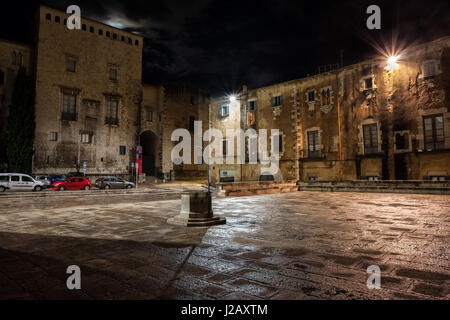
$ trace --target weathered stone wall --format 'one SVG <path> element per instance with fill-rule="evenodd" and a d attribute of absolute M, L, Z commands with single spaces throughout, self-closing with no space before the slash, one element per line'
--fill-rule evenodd
<path fill-rule="evenodd" d="M 0 39 L 0 171 L 6 169 L 6 137 L 7 121 L 14 84 L 18 70 L 22 65 L 32 75 L 34 65 L 33 62 L 33 50 L 31 46 Z"/>
<path fill-rule="evenodd" d="M 142 36 L 120 30 L 95 21 L 82 18 L 83 30 L 70 30 L 63 24 L 68 15 L 58 10 L 41 6 L 37 18 L 38 28 L 36 50 L 36 138 L 35 143 L 36 153 L 33 163 L 33 172 L 65 172 L 79 169 L 83 161 L 87 161 L 87 173 L 127 173 L 130 169 L 130 162 L 134 160 L 134 150 L 137 140 L 136 130 L 139 108 L 142 98 L 141 78 L 142 62 Z M 76 117 L 74 121 L 62 120 L 63 93 L 76 94 Z M 106 124 L 107 102 L 111 98 L 119 100 L 117 124 Z M 67 71 L 66 59 L 76 60 L 76 72 Z M 91 135 L 91 143 L 83 144 L 80 137 L 83 132 Z M 117 80 L 110 80 L 110 69 L 117 69 Z M 49 132 L 56 132 L 58 136 L 57 141 L 49 141 Z M 126 150 L 125 155 L 119 155 L 119 146 L 124 146 Z"/>
<path fill-rule="evenodd" d="M 269 129 L 280 129 L 284 138 L 280 164 L 280 172 L 275 179 L 323 180 L 328 181 L 361 179 L 408 180 L 421 180 L 427 177 L 450 177 L 450 121 L 449 104 L 450 72 L 450 36 L 432 42 L 412 47 L 401 54 L 397 68 L 392 71 L 386 69 L 386 58 L 370 60 L 327 73 L 243 92 L 240 96 L 243 111 L 247 100 L 257 99 L 257 109 L 254 114 L 255 123 L 251 126 L 240 124 L 242 128 Z M 423 116 L 442 115 L 444 120 L 445 147 L 441 150 L 425 150 L 424 139 Z M 246 164 L 239 167 L 241 180 L 258 180 L 261 165 Z M 364 140 L 364 129 L 366 125 L 376 126 L 373 136 L 374 145 L 367 149 Z M 318 132 L 315 152 L 309 155 L 308 134 L 312 132 Z M 425 64 L 432 62 L 434 73 L 429 77 L 424 77 Z M 270 100 L 279 95 L 283 97 L 282 104 L 274 107 Z M 234 127 L 238 121 L 227 122 L 227 126 Z M 402 146 L 395 141 L 402 138 L 406 141 Z M 218 170 L 228 167 L 218 166 Z M 243 119 L 248 115 L 244 112 Z"/>
<path fill-rule="evenodd" d="M 190 130 L 191 140 L 191 164 L 174 165 L 171 159 L 171 154 L 172 148 L 179 142 L 171 141 L 171 136 L 174 130 L 179 129 L 184 129 L 189 130 L 190 122 L 190 117 L 192 117 L 197 121 L 202 121 L 202 133 L 208 129 L 208 119 L 209 95 L 202 91 L 196 88 L 181 84 L 165 85 L 164 92 L 163 123 L 162 146 L 163 153 L 162 158 L 162 171 L 165 179 L 174 178 L 178 180 L 193 177 L 205 178 L 207 169 L 205 164 L 194 164 L 194 130 Z"/>

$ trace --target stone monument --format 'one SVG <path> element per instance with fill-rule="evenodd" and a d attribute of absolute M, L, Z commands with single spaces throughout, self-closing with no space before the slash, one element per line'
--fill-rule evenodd
<path fill-rule="evenodd" d="M 211 196 L 208 192 L 200 191 L 187 191 L 182 193 L 181 198 L 181 209 L 180 214 L 167 220 L 168 223 L 190 227 L 206 227 L 216 225 L 225 224 L 227 219 L 214 216 L 213 213 L 211 200 Z"/>

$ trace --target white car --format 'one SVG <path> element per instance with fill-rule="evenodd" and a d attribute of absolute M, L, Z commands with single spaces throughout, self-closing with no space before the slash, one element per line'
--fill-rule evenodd
<path fill-rule="evenodd" d="M 3 192 L 7 190 L 20 191 L 40 191 L 46 188 L 43 183 L 39 181 L 34 180 L 31 176 L 25 174 L 15 173 L 0 173 L 0 192 Z"/>

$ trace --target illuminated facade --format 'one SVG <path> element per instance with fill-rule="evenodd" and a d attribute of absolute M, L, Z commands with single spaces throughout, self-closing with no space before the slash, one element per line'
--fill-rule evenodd
<path fill-rule="evenodd" d="M 450 36 L 432 42 L 412 47 L 393 64 L 384 59 L 367 61 L 318 75 L 251 90 L 243 89 L 236 102 L 229 102 L 226 97 L 213 101 L 213 116 L 223 129 L 238 125 L 244 129 L 281 129 L 280 150 L 280 172 L 274 176 L 275 180 L 331 181 L 344 180 L 450 180 L 450 114 L 449 110 L 450 92 Z M 214 165 L 213 181 L 254 181 L 260 178 L 261 164 L 244 164 L 240 165 Z M 229 107 L 229 115 L 224 117 L 221 111 L 224 105 Z"/>

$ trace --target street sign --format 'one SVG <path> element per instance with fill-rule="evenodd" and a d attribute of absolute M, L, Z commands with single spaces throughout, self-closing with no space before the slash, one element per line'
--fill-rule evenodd
<path fill-rule="evenodd" d="M 135 167 L 135 163 L 133 161 L 131 164 L 132 169 L 133 168 Z"/>
<path fill-rule="evenodd" d="M 87 161 L 83 161 L 83 168 L 84 174 L 86 172 L 87 166 Z"/>

